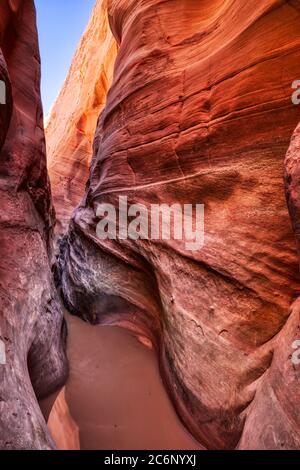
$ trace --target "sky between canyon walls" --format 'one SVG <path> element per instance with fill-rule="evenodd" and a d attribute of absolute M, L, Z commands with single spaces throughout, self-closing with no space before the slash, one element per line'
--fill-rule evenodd
<path fill-rule="evenodd" d="M 59 93 L 68 72 L 74 54 L 80 39 L 88 23 L 95 0 L 35 0 L 36 9 L 39 34 L 40 49 L 42 64 L 42 98 L 46 117 Z"/>

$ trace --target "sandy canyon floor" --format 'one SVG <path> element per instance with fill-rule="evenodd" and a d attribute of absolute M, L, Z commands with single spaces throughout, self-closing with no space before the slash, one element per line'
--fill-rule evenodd
<path fill-rule="evenodd" d="M 55 405 L 60 408 L 54 420 L 50 415 L 49 426 L 59 449 L 78 448 L 83 450 L 168 449 L 199 449 L 199 445 L 184 428 L 178 418 L 162 382 L 155 352 L 149 347 L 145 346 L 134 334 L 122 328 L 106 326 L 92 326 L 75 317 L 66 314 L 69 329 L 68 348 L 68 356 L 70 363 L 70 375 L 64 391 L 60 395 Z M 70 417 L 66 411 L 64 399 L 68 405 Z M 60 423 L 56 422 L 60 415 Z"/>

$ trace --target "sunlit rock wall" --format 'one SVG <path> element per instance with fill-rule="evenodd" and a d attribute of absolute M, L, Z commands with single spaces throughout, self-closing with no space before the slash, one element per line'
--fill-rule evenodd
<path fill-rule="evenodd" d="M 110 86 L 117 49 L 116 43 L 110 30 L 108 22 L 106 0 L 97 0 L 90 21 L 77 49 L 69 73 L 58 98 L 51 111 L 46 128 L 46 136 L 49 174 L 52 186 L 54 202 L 57 216 L 57 233 L 59 234 L 66 231 L 73 210 L 79 202 L 84 192 L 89 173 L 89 167 L 93 152 L 92 145 L 98 117 L 105 104 L 107 91 Z"/>
<path fill-rule="evenodd" d="M 90 178 L 85 195 L 71 222 L 63 253 L 62 282 L 65 301 L 70 310 L 95 323 L 116 324 L 142 332 L 154 342 L 159 352 L 163 377 L 183 422 L 198 440 L 208 448 L 297 448 L 300 444 L 300 416 L 298 410 L 298 372 L 291 360 L 292 344 L 298 332 L 298 308 L 289 308 L 298 295 L 300 285 L 296 245 L 286 203 L 283 184 L 284 158 L 293 132 L 299 120 L 299 108 L 291 103 L 291 83 L 300 76 L 300 56 L 299 1 L 183 0 L 109 0 L 108 5 L 110 23 L 119 47 L 113 82 L 97 127 Z M 96 236 L 97 208 L 100 203 L 118 204 L 120 195 L 128 197 L 128 203 L 142 203 L 148 207 L 155 203 L 205 203 L 205 246 L 199 251 L 188 251 L 184 240 L 116 240 L 102 241 Z M 66 163 L 72 152 L 65 155 Z"/>

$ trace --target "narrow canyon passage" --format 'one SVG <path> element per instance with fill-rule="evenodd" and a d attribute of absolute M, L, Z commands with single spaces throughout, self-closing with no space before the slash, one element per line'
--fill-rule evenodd
<path fill-rule="evenodd" d="M 48 450 L 57 449 L 125 449 L 300 450 L 300 359 L 300 280 L 299 273 L 300 233 L 300 0 L 97 0 L 64 84 L 49 117 L 46 130 L 40 88 L 40 37 L 36 22 L 37 0 L 0 0 L 0 240 L 0 450 Z M 51 34 L 45 56 L 55 35 L 45 16 Z M 189 224 L 181 223 L 187 207 Z M 198 221 L 199 207 L 204 215 L 204 224 Z M 53 77 L 43 74 L 49 85 Z"/>
<path fill-rule="evenodd" d="M 119 327 L 103 326 L 92 326 L 75 317 L 66 314 L 69 329 L 68 356 L 70 363 L 70 375 L 65 390 L 65 397 L 72 417 L 79 428 L 80 444 L 81 450 L 110 449 L 114 450 L 143 449 L 184 449 L 192 450 L 201 448 L 184 428 L 178 419 L 161 380 L 156 355 L 150 348 L 143 345 L 133 333 Z M 69 445 L 74 446 L 76 431 L 70 432 L 70 425 L 64 416 L 61 423 L 57 423 L 57 413 L 50 418 L 50 427 L 59 448 L 63 438 L 69 437 Z"/>

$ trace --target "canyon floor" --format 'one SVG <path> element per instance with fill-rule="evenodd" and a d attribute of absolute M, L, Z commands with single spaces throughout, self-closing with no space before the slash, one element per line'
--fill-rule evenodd
<path fill-rule="evenodd" d="M 72 447 L 76 448 L 76 425 L 78 426 L 80 443 L 77 444 L 83 450 L 167 449 L 199 449 L 199 445 L 184 428 L 178 418 L 161 380 L 156 354 L 151 348 L 146 346 L 132 333 L 119 327 L 101 326 L 93 326 L 67 314 L 66 317 L 69 329 L 68 348 L 68 356 L 70 363 L 70 375 L 64 391 L 59 398 L 56 407 L 63 404 L 64 396 L 74 422 L 64 414 L 56 412 L 55 422 L 50 420 L 49 425 L 58 447 L 66 447 L 73 441 Z M 64 436 L 68 436 L 67 444 L 62 443 Z M 56 422 L 58 414 L 62 419 L 61 423 Z M 73 432 L 73 439 L 69 438 Z"/>

